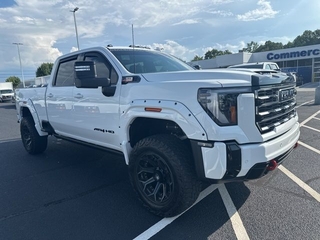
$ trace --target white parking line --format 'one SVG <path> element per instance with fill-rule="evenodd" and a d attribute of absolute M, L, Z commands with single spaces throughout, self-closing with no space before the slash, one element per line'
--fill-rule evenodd
<path fill-rule="evenodd" d="M 235 207 L 231 198 L 224 184 L 218 188 L 223 201 L 231 221 L 234 231 L 236 235 L 237 239 L 241 240 L 245 240 L 250 239 L 244 226 L 239 214 L 238 213 L 236 207 Z"/>
<path fill-rule="evenodd" d="M 282 165 L 281 164 L 278 168 L 292 180 L 304 190 L 307 192 L 319 202 L 320 202 L 320 194 L 313 189 L 308 185 L 301 180 L 293 174 Z"/>
<path fill-rule="evenodd" d="M 319 154 L 320 154 L 320 151 L 318 149 L 314 148 L 313 147 L 306 144 L 300 141 L 297 142 L 300 144 L 300 145 L 305 147 L 308 148 L 308 149 L 313 151 Z"/>
<path fill-rule="evenodd" d="M 20 138 L 17 138 L 13 139 L 9 139 L 1 140 L 0 138 L 0 143 L 4 143 L 16 141 L 20 141 L 22 139 Z"/>
<path fill-rule="evenodd" d="M 319 120 L 320 120 L 320 118 L 314 117 L 314 119 Z"/>
<path fill-rule="evenodd" d="M 320 130 L 317 129 L 306 125 L 304 125 L 300 127 L 304 127 L 310 129 L 314 131 L 320 132 Z"/>
<path fill-rule="evenodd" d="M 304 120 L 304 121 L 300 123 L 300 126 L 303 126 L 304 125 L 313 118 L 320 113 L 320 111 L 317 111 L 316 113 L 312 115 L 308 118 Z"/>
<path fill-rule="evenodd" d="M 145 231 L 135 238 L 133 239 L 136 240 L 142 240 L 149 239 L 175 220 L 182 215 L 192 207 L 195 205 L 211 193 L 218 188 L 219 185 L 215 184 L 214 184 L 212 185 L 211 185 L 202 191 L 199 196 L 195 203 L 189 208 L 182 213 L 174 217 L 168 218 L 164 218 L 155 224 Z"/>
<path fill-rule="evenodd" d="M 295 107 L 298 108 L 309 103 L 314 102 L 314 100 L 310 100 L 312 101 L 308 101 L 301 104 Z"/>

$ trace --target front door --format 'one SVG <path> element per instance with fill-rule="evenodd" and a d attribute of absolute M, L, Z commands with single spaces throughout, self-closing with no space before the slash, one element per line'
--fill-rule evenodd
<path fill-rule="evenodd" d="M 104 96 L 101 87 L 95 88 L 78 88 L 74 87 L 73 92 L 74 103 L 73 106 L 73 118 L 75 121 L 74 126 L 78 131 L 77 139 L 114 149 L 120 150 L 120 144 L 117 131 L 119 130 L 119 98 L 120 90 L 118 85 L 113 96 Z M 110 78 L 112 86 L 116 86 L 119 81 L 119 75 L 104 55 L 98 52 L 88 52 L 83 56 L 83 60 L 88 61 L 93 61 L 95 62 L 97 77 L 100 78 Z"/>

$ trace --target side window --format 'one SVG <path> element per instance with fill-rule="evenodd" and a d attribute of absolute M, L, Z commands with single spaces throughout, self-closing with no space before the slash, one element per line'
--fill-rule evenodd
<path fill-rule="evenodd" d="M 266 69 L 271 69 L 270 65 L 268 63 L 266 66 Z"/>
<path fill-rule="evenodd" d="M 76 60 L 76 57 L 75 59 L 71 59 L 63 62 L 60 62 L 57 73 L 55 81 L 54 86 L 74 86 L 74 64 Z"/>
<path fill-rule="evenodd" d="M 115 70 L 109 62 L 108 60 L 103 57 L 99 54 L 97 53 L 93 53 L 95 54 L 88 54 L 86 55 L 84 60 L 87 61 L 94 61 L 96 66 L 96 71 L 98 79 L 99 78 L 104 78 L 102 77 L 109 78 L 110 78 L 112 86 L 113 85 L 115 85 L 118 81 L 118 75 Z"/>
<path fill-rule="evenodd" d="M 271 69 L 276 70 L 278 70 L 278 68 L 275 64 L 271 64 Z"/>

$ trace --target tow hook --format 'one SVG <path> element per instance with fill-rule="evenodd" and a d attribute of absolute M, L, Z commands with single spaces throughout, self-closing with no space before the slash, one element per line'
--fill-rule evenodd
<path fill-rule="evenodd" d="M 271 171 L 277 168 L 278 164 L 276 161 L 277 160 L 270 160 L 269 165 L 268 163 L 267 170 L 270 171 Z"/>

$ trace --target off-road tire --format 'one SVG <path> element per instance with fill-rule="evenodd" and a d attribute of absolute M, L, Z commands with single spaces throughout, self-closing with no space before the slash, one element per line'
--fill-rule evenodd
<path fill-rule="evenodd" d="M 28 153 L 33 155 L 41 153 L 45 151 L 47 147 L 47 136 L 40 136 L 37 131 L 33 120 L 32 117 L 28 116 L 22 119 L 20 126 L 21 139 L 25 148 Z"/>
<path fill-rule="evenodd" d="M 131 183 L 135 191 L 145 207 L 155 214 L 162 217 L 169 217 L 177 215 L 181 213 L 192 205 L 197 198 L 201 190 L 201 182 L 197 179 L 191 156 L 191 151 L 187 148 L 186 144 L 176 137 L 172 135 L 154 135 L 140 140 L 134 147 L 130 155 L 129 172 Z"/>

